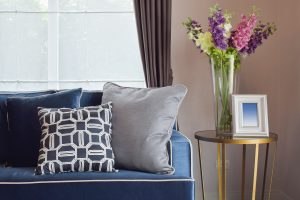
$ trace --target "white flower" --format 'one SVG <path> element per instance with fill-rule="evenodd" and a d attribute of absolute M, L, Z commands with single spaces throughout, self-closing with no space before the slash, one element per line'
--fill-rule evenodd
<path fill-rule="evenodd" d="M 225 23 L 227 24 L 224 24 L 225 33 L 225 37 L 229 38 L 231 34 L 232 25 L 229 23 Z"/>
<path fill-rule="evenodd" d="M 194 36 L 191 30 L 190 32 L 188 32 L 187 36 L 188 34 L 188 39 L 192 40 L 193 38 L 194 40 Z"/>
<path fill-rule="evenodd" d="M 209 55 L 210 55 L 211 51 L 211 49 L 214 45 L 212 41 L 213 40 L 212 38 L 212 34 L 210 32 L 207 32 L 203 33 L 199 33 L 198 35 L 198 39 L 196 39 L 196 46 L 198 47 L 200 46 L 203 51 L 204 52 Z"/>
<path fill-rule="evenodd" d="M 230 23 L 228 23 L 224 25 L 224 28 L 226 32 L 229 32 L 231 30 L 232 26 Z"/>

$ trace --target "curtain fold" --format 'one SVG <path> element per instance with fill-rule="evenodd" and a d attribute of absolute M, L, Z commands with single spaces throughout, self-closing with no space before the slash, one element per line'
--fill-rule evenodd
<path fill-rule="evenodd" d="M 171 64 L 171 16 L 172 0 L 134 0 L 134 5 L 138 36 L 141 56 L 144 72 L 147 87 L 161 87 L 165 86 L 172 85 L 173 79 Z"/>

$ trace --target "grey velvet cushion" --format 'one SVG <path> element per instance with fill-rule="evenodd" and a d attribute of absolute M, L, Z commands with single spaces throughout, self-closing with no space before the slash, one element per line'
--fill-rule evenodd
<path fill-rule="evenodd" d="M 175 171 L 169 163 L 169 157 L 167 149 L 167 144 L 170 139 L 174 122 L 175 122 L 179 107 L 187 91 L 186 87 L 182 85 L 178 85 L 159 88 L 138 88 L 122 87 L 112 83 L 105 83 L 103 90 L 103 94 L 102 103 L 113 102 L 112 115 L 112 145 L 115 156 L 116 167 L 126 169 L 143 171 L 155 173 L 166 173 L 171 174 Z"/>

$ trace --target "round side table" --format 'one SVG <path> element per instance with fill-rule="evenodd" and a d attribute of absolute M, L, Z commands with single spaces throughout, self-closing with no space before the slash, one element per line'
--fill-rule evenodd
<path fill-rule="evenodd" d="M 242 160 L 242 188 L 241 199 L 244 200 L 245 198 L 245 179 L 246 157 L 246 145 L 255 145 L 255 149 L 254 170 L 253 175 L 252 196 L 252 200 L 256 200 L 256 194 L 257 172 L 258 168 L 259 148 L 259 144 L 266 144 L 265 160 L 264 165 L 264 171 L 263 182 L 262 195 L 261 199 L 264 200 L 265 196 L 266 179 L 268 166 L 269 151 L 269 147 L 270 143 L 275 142 L 275 150 L 273 156 L 271 174 L 269 187 L 268 198 L 270 200 L 270 195 L 272 184 L 273 176 L 277 145 L 278 135 L 274 133 L 270 133 L 269 137 L 255 138 L 234 138 L 231 136 L 223 136 L 217 135 L 216 131 L 212 130 L 206 131 L 199 131 L 195 133 L 195 137 L 198 142 L 198 147 L 200 170 L 201 182 L 202 190 L 202 194 L 203 200 L 205 200 L 204 182 L 203 178 L 202 159 L 202 152 L 200 144 L 200 141 L 215 143 L 217 144 L 218 152 L 217 158 L 218 176 L 219 200 L 226 200 L 226 172 L 225 168 L 226 156 L 226 144 L 234 144 L 243 145 Z"/>

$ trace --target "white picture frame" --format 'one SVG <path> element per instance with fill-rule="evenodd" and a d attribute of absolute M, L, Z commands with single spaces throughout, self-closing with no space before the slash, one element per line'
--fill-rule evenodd
<path fill-rule="evenodd" d="M 268 115 L 267 100 L 267 95 L 232 95 L 232 105 L 233 133 L 233 137 L 269 137 Z"/>

